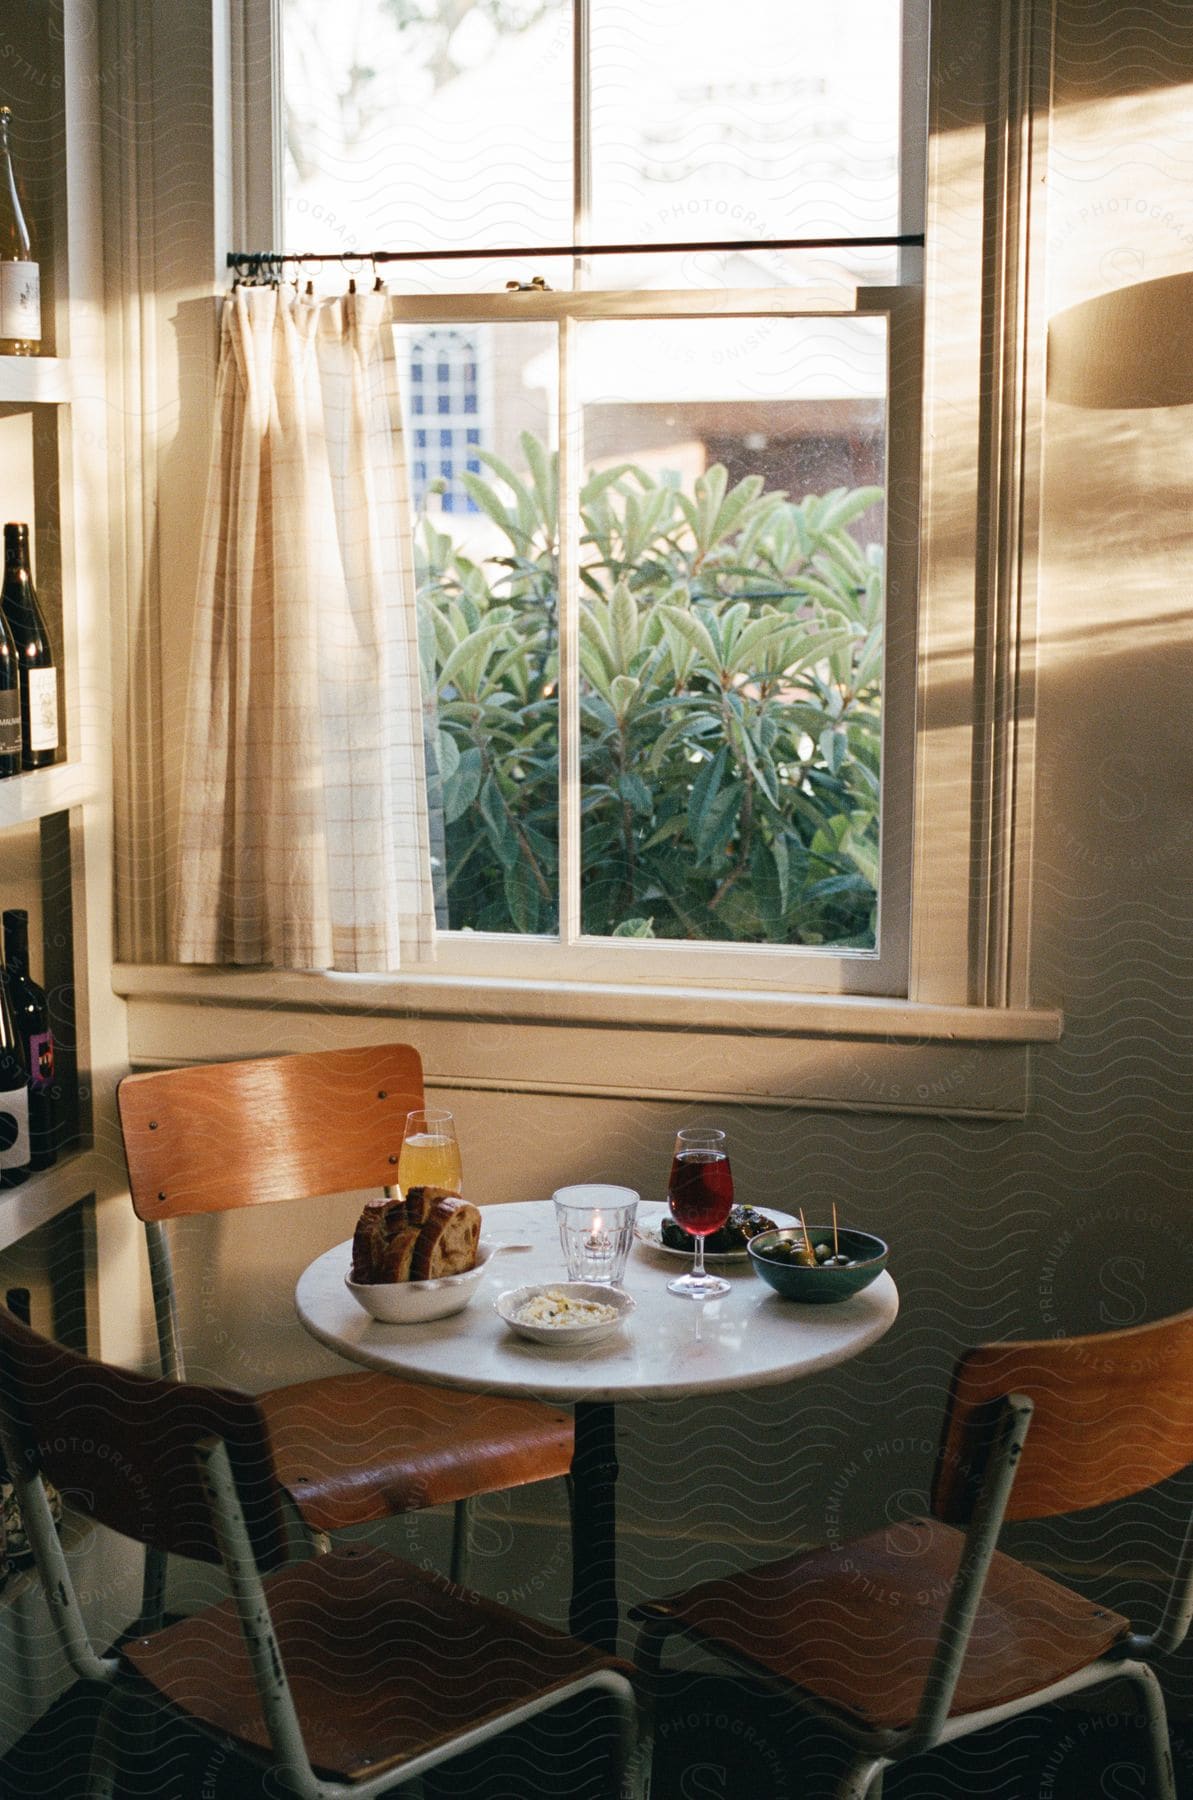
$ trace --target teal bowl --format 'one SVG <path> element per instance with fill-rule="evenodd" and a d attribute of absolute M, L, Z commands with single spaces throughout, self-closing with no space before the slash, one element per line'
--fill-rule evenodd
<path fill-rule="evenodd" d="M 803 1241 L 799 1226 L 778 1228 L 763 1232 L 749 1240 L 747 1247 L 754 1270 L 783 1298 L 805 1303 L 826 1304 L 844 1301 L 872 1283 L 887 1265 L 888 1245 L 877 1236 L 857 1230 L 841 1228 L 839 1234 L 841 1253 L 848 1256 L 855 1266 L 849 1267 L 810 1266 L 800 1263 L 776 1260 L 766 1254 L 768 1247 L 784 1241 Z M 808 1227 L 813 1244 L 834 1241 L 830 1226 Z"/>

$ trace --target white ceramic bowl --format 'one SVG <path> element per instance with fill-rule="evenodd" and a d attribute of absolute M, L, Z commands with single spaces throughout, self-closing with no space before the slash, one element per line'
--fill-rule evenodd
<path fill-rule="evenodd" d="M 427 1280 L 369 1284 L 354 1283 L 349 1275 L 345 1277 L 345 1285 L 361 1307 L 377 1321 L 392 1324 L 416 1324 L 447 1317 L 464 1309 L 474 1297 L 489 1260 L 499 1247 L 482 1242 L 478 1246 L 476 1263 L 472 1269 L 463 1273 Z"/>
<path fill-rule="evenodd" d="M 624 1290 L 602 1284 L 567 1280 L 550 1283 L 539 1283 L 504 1291 L 494 1302 L 495 1309 L 504 1322 L 516 1333 L 539 1344 L 556 1347 L 597 1342 L 614 1334 L 635 1309 L 635 1301 Z M 613 1319 L 567 1325 L 542 1325 L 522 1322 L 515 1315 L 533 1296 L 559 1292 L 571 1298 L 589 1300 L 613 1307 L 618 1315 Z"/>

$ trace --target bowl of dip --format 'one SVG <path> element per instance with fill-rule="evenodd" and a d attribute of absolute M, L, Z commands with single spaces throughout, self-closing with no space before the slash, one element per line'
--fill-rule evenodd
<path fill-rule="evenodd" d="M 634 1300 L 624 1290 L 604 1284 L 578 1281 L 562 1281 L 550 1284 L 534 1284 L 505 1291 L 494 1300 L 495 1310 L 509 1329 L 533 1342 L 550 1346 L 591 1344 L 615 1334 L 635 1308 Z"/>

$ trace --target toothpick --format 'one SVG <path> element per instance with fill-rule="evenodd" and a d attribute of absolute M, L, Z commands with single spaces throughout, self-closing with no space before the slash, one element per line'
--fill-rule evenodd
<path fill-rule="evenodd" d="M 799 1210 L 799 1216 L 804 1239 L 805 1262 L 808 1266 L 815 1264 L 815 1257 L 802 1206 Z"/>
<path fill-rule="evenodd" d="M 838 1230 L 838 1219 L 836 1202 L 832 1201 L 832 1216 L 834 1248 L 834 1259 L 840 1256 Z"/>

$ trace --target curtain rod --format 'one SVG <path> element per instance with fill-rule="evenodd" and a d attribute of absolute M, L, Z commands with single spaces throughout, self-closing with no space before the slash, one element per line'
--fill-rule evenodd
<path fill-rule="evenodd" d="M 669 243 L 634 243 L 530 247 L 465 248 L 445 250 L 301 252 L 257 251 L 228 253 L 225 266 L 243 273 L 256 273 L 269 266 L 300 263 L 357 262 L 369 264 L 447 260 L 513 258 L 583 257 L 648 253 L 654 255 L 706 252 L 739 252 L 765 250 L 900 248 L 924 247 L 925 239 L 923 232 L 890 236 L 868 236 L 828 239 L 821 238 L 688 241 Z"/>

